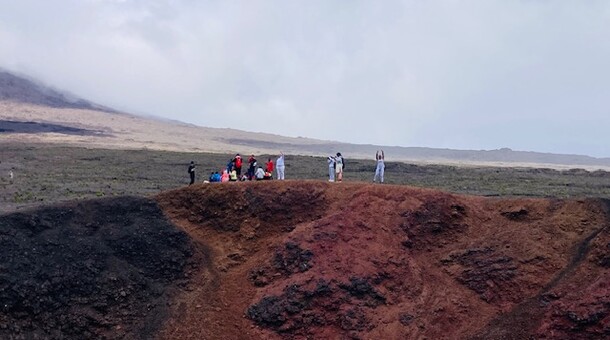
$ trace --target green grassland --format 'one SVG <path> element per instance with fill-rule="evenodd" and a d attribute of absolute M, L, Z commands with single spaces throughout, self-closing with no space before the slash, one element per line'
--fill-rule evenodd
<path fill-rule="evenodd" d="M 50 146 L 1 143 L 0 148 L 0 214 L 31 206 L 69 200 L 121 195 L 151 195 L 163 190 L 176 188 L 187 185 L 189 180 L 187 172 L 188 163 L 192 160 L 197 164 L 197 182 L 202 182 L 214 171 L 220 171 L 234 155 L 222 154 L 169 152 L 148 150 L 122 150 L 92 149 L 62 146 Z M 391 155 L 387 155 L 386 168 L 386 183 L 434 188 L 456 193 L 490 196 L 551 197 L 565 198 L 596 197 L 610 198 L 610 173 L 603 171 L 590 172 L 580 169 L 561 171 L 547 169 L 492 167 L 462 167 L 442 165 L 418 165 L 391 161 Z M 286 179 L 301 179 L 328 180 L 328 167 L 325 158 L 304 156 L 286 155 Z M 349 155 L 344 155 L 346 160 L 345 181 L 355 181 L 372 182 L 376 161 L 350 159 Z M 266 162 L 270 155 L 256 155 L 260 165 Z M 9 179 L 9 173 L 12 169 L 15 178 Z"/>

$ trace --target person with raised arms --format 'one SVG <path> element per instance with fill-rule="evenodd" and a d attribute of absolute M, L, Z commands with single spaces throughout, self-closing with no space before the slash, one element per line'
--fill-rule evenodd
<path fill-rule="evenodd" d="M 284 180 L 285 162 L 284 164 L 285 157 L 283 152 L 281 151 L 279 156 L 276 161 L 277 179 L 280 180 Z"/>
<path fill-rule="evenodd" d="M 376 152 L 376 168 L 374 177 L 373 182 L 375 182 L 379 181 L 379 183 L 383 183 L 384 181 L 384 171 L 385 167 L 384 162 L 384 150 L 380 150 Z"/>

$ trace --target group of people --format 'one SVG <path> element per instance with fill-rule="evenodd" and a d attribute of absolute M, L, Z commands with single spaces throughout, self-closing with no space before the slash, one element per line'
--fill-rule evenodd
<path fill-rule="evenodd" d="M 342 182 L 343 176 L 343 171 L 345 168 L 345 161 L 343 157 L 340 152 L 336 152 L 336 156 L 328 156 L 327 160 L 329 168 L 329 182 Z"/>
<path fill-rule="evenodd" d="M 345 161 L 343 157 L 339 151 L 335 156 L 328 156 L 327 159 L 329 170 L 329 182 L 342 182 L 343 176 L 343 172 L 345 168 Z M 383 150 L 378 150 L 375 157 L 376 163 L 376 168 L 374 177 L 372 182 L 384 183 L 384 174 L 385 166 L 384 162 L 385 158 Z"/>
<path fill-rule="evenodd" d="M 226 168 L 221 171 L 212 172 L 206 182 L 222 182 L 258 180 L 269 180 L 273 179 L 273 175 L 274 169 L 277 173 L 277 179 L 284 180 L 284 170 L 285 172 L 284 155 L 282 151 L 274 164 L 274 163 L 270 157 L 264 165 L 264 169 L 258 162 L 254 155 L 251 155 L 248 159 L 248 163 L 246 173 L 242 175 L 242 169 L 244 166 L 244 160 L 239 153 L 228 162 Z M 190 186 L 195 182 L 195 164 L 192 160 L 187 170 L 190 176 Z"/>
<path fill-rule="evenodd" d="M 236 154 L 227 164 L 226 168 L 220 173 L 217 171 L 211 173 L 207 182 L 225 182 L 238 181 L 261 180 L 269 180 L 273 179 L 273 172 L 276 171 L 278 180 L 284 180 L 285 165 L 284 160 L 284 153 L 282 151 L 276 160 L 275 164 L 270 157 L 263 167 L 252 154 L 248 159 L 247 171 L 242 176 L 243 159 L 240 154 Z M 345 165 L 345 161 L 341 153 L 337 151 L 336 155 L 328 156 L 327 160 L 329 169 L 329 182 L 342 182 Z M 383 150 L 378 150 L 375 157 L 376 163 L 376 167 L 373 182 L 383 183 L 385 166 L 384 162 L 385 156 Z M 195 183 L 195 165 L 192 160 L 187 170 L 190 176 L 190 184 Z"/>

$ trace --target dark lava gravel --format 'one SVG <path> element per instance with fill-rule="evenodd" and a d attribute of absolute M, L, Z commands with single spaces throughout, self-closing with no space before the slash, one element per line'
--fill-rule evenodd
<path fill-rule="evenodd" d="M 121 197 L 87 201 L 0 216 L 0 339 L 88 339 L 92 338 L 111 339 L 150 339 L 167 315 L 167 304 L 171 295 L 184 286 L 195 249 L 187 235 L 168 222 L 154 201 L 144 198 Z"/>

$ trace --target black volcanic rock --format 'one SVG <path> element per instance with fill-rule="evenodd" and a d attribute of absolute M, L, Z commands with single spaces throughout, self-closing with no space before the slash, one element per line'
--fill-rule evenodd
<path fill-rule="evenodd" d="M 120 197 L 47 208 L 0 216 L 0 338 L 31 339 L 88 339 L 95 338 L 118 339 L 149 339 L 167 315 L 167 303 L 175 286 L 184 284 L 196 250 L 187 235 L 168 222 L 154 201 L 142 198 Z"/>

